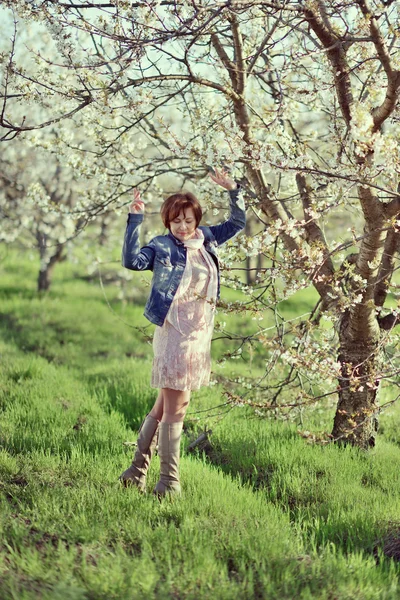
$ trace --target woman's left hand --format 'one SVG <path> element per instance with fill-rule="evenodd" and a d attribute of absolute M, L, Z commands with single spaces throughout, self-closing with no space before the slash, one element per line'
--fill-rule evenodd
<path fill-rule="evenodd" d="M 221 186 L 228 190 L 233 190 L 237 188 L 237 185 L 235 181 L 229 177 L 227 171 L 223 169 L 221 170 L 214 169 L 214 173 L 209 173 L 210 178 L 216 183 Z"/>

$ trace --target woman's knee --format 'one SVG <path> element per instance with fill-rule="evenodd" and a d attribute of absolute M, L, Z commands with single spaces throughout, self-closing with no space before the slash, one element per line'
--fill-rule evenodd
<path fill-rule="evenodd" d="M 164 410 L 162 420 L 170 422 L 179 422 L 184 420 L 189 402 L 187 402 L 177 407 L 173 407 L 168 410 Z"/>
<path fill-rule="evenodd" d="M 163 390 L 164 405 L 163 410 L 163 421 L 176 422 L 183 421 L 190 401 L 190 391 L 168 390 Z"/>

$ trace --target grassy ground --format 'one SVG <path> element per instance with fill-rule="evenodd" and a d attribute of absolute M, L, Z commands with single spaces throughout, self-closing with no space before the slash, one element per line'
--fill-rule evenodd
<path fill-rule="evenodd" d="M 151 347 L 134 325 L 146 326 L 141 307 L 117 301 L 117 290 L 108 285 L 106 293 L 116 314 L 111 313 L 97 284 L 77 279 L 74 266 L 60 265 L 51 292 L 44 298 L 36 297 L 34 265 L 12 252 L 0 266 L 0 599 L 200 599 L 262 598 L 281 599 L 400 599 L 399 563 L 384 556 L 391 543 L 399 555 L 400 473 L 400 413 L 396 405 L 382 417 L 382 429 L 376 449 L 367 454 L 354 449 L 311 445 L 297 433 L 298 424 L 261 419 L 244 406 L 230 410 L 225 407 L 203 412 L 225 402 L 219 385 L 195 393 L 185 425 L 181 464 L 183 496 L 160 504 L 154 497 L 119 487 L 118 476 L 131 460 L 131 451 L 122 442 L 135 440 L 135 431 L 154 400 L 155 392 L 148 387 L 151 364 Z M 329 429 L 332 418 L 331 405 L 304 416 L 302 428 Z M 187 447 L 202 428 L 212 429 L 212 448 L 205 454 L 188 454 Z M 151 465 L 148 481 L 149 492 L 158 479 L 158 458 Z M 247 366 L 232 360 L 224 370 L 244 370 Z"/>

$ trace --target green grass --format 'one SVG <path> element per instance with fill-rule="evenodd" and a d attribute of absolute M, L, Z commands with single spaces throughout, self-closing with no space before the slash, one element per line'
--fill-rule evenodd
<path fill-rule="evenodd" d="M 349 448 L 311 444 L 298 435 L 297 429 L 325 430 L 330 428 L 335 407 L 324 404 L 290 422 L 259 417 L 247 406 L 206 410 L 224 403 L 223 390 L 218 384 L 195 393 L 185 423 L 181 463 L 183 496 L 160 503 L 150 493 L 142 497 L 135 489 L 122 489 L 117 477 L 131 461 L 131 451 L 123 442 L 135 440 L 135 432 L 153 403 L 156 392 L 148 386 L 151 366 L 151 346 L 137 327 L 146 327 L 142 304 L 122 304 L 112 284 L 105 289 L 115 314 L 111 312 L 97 283 L 82 280 L 76 267 L 61 264 L 49 295 L 39 298 L 35 291 L 35 265 L 11 252 L 0 264 L 0 599 L 194 599 L 311 599 L 394 600 L 400 597 L 399 564 L 382 556 L 383 543 L 388 531 L 400 531 L 400 459 L 399 408 L 395 404 L 382 418 L 377 447 L 368 453 Z M 188 454 L 187 447 L 203 428 L 212 429 L 210 449 L 205 453 Z M 223 372 L 247 374 L 250 368 L 244 360 L 227 362 Z M 149 492 L 158 479 L 158 458 L 151 463 L 148 479 Z M 312 306 L 313 297 L 303 293 L 304 306 Z M 292 315 L 296 307 L 289 302 L 283 310 Z M 254 327 L 250 318 L 241 322 L 241 328 Z M 225 349 L 214 346 L 214 358 Z M 235 316 L 227 325 L 236 328 Z"/>

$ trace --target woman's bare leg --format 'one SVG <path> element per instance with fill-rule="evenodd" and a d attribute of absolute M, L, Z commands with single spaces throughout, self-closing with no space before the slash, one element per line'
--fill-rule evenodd
<path fill-rule="evenodd" d="M 163 391 L 161 390 L 160 389 L 156 400 L 153 407 L 149 413 L 151 416 L 159 421 L 161 421 L 163 414 Z"/>
<path fill-rule="evenodd" d="M 170 423 L 183 422 L 190 400 L 190 390 L 184 391 L 167 388 L 162 388 L 161 392 L 163 399 L 163 412 L 161 421 L 163 422 Z"/>

